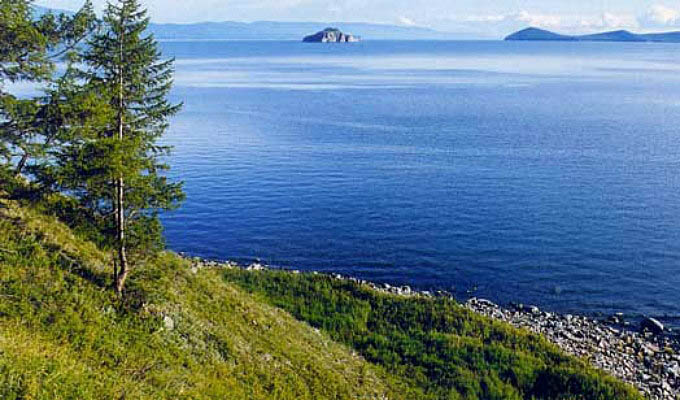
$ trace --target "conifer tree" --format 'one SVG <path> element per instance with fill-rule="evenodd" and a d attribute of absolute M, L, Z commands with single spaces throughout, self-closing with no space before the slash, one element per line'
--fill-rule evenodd
<path fill-rule="evenodd" d="M 102 231 L 109 237 L 116 254 L 114 266 L 114 289 L 121 295 L 131 267 L 130 254 L 137 255 L 157 249 L 162 245 L 161 227 L 158 217 L 159 211 L 175 207 L 183 198 L 181 184 L 169 182 L 162 172 L 169 168 L 163 161 L 171 149 L 158 143 L 168 126 L 168 119 L 180 110 L 181 105 L 171 104 L 167 99 L 172 83 L 174 60 L 163 60 L 155 38 L 145 33 L 149 20 L 137 0 L 119 0 L 108 4 L 99 31 L 89 40 L 87 48 L 82 57 L 83 69 L 81 79 L 85 81 L 85 89 L 96 96 L 102 104 L 90 108 L 101 110 L 93 115 L 108 116 L 94 136 L 89 129 L 86 136 L 74 137 L 60 158 L 60 165 L 70 178 L 57 178 L 66 189 L 79 188 L 78 195 L 103 221 Z"/>
<path fill-rule="evenodd" d="M 6 169 L 11 166 L 13 159 L 17 159 L 15 173 L 21 173 L 29 158 L 42 152 L 50 141 L 42 135 L 47 127 L 41 124 L 37 117 L 44 105 L 42 97 L 34 98 L 20 98 L 6 90 L 6 83 L 22 82 L 42 82 L 50 80 L 54 71 L 54 61 L 74 50 L 93 29 L 96 21 L 91 2 L 88 0 L 80 11 L 73 16 L 46 14 L 38 18 L 34 17 L 35 11 L 30 0 L 0 0 L 0 157 L 0 168 Z"/>

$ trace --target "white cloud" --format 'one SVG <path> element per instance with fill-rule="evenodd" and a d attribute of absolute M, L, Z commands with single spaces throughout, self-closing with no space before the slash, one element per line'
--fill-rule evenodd
<path fill-rule="evenodd" d="M 581 17 L 579 23 L 582 28 L 589 30 L 616 29 L 635 29 L 639 27 L 638 19 L 634 15 L 626 14 L 617 14 L 606 12 L 598 16 Z"/>
<path fill-rule="evenodd" d="M 617 14 L 610 12 L 605 12 L 599 15 L 556 15 L 532 14 L 526 11 L 523 11 L 515 16 L 515 21 L 523 22 L 529 25 L 546 28 L 559 29 L 567 31 L 574 31 L 583 30 L 585 31 L 607 29 L 633 29 L 639 26 L 638 20 L 634 15 L 628 14 Z"/>
<path fill-rule="evenodd" d="M 495 23 L 504 21 L 509 17 L 506 15 L 472 15 L 464 18 L 463 20 L 466 22 Z"/>
<path fill-rule="evenodd" d="M 619 15 L 610 13 L 603 13 L 601 17 L 602 26 L 612 28 L 617 28 L 638 27 L 638 22 L 636 17 L 632 15 L 623 14 Z"/>
<path fill-rule="evenodd" d="M 210 20 L 218 21 L 225 20 L 250 21 L 263 19 L 289 21 L 358 21 L 399 24 L 405 26 L 426 26 L 441 30 L 468 34 L 472 36 L 498 38 L 525 27 L 534 26 L 567 34 L 590 33 L 609 30 L 626 29 L 636 31 L 651 31 L 674 30 L 680 28 L 680 0 L 572 0 L 566 7 L 564 0 L 499 0 L 494 2 L 474 0 L 431 0 L 425 8 L 420 3 L 409 0 L 168 0 L 141 0 L 149 9 L 154 20 L 158 22 L 190 22 Z M 80 6 L 85 0 L 36 0 L 36 4 L 74 9 Z M 100 10 L 106 0 L 93 0 Z M 595 12 L 602 4 L 609 4 L 608 8 Z M 539 4 L 541 8 L 534 8 L 528 4 Z"/>
<path fill-rule="evenodd" d="M 398 23 L 402 25 L 409 26 L 415 26 L 416 24 L 413 20 L 409 18 L 404 16 L 400 16 L 398 19 Z"/>
<path fill-rule="evenodd" d="M 597 30 L 632 29 L 639 27 L 638 18 L 631 14 L 618 14 L 611 12 L 606 12 L 601 14 L 587 15 L 554 14 L 538 13 L 523 10 L 519 12 L 502 15 L 473 15 L 451 19 L 452 22 L 489 29 L 498 28 L 509 30 L 530 26 L 570 33 L 586 33 Z"/>
<path fill-rule="evenodd" d="M 557 28 L 563 26 L 563 16 L 558 15 L 538 14 L 531 13 L 527 11 L 523 10 L 518 13 L 519 14 L 514 15 L 512 19 L 518 22 L 522 22 L 528 25 L 533 26 L 547 28 Z"/>
<path fill-rule="evenodd" d="M 643 24 L 654 26 L 676 26 L 680 24 L 680 10 L 668 7 L 661 4 L 657 4 L 652 6 L 648 9 L 646 15 L 642 18 Z"/>

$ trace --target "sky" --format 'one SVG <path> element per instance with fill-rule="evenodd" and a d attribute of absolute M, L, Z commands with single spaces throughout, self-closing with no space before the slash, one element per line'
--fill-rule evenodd
<path fill-rule="evenodd" d="M 534 26 L 567 33 L 588 33 L 598 31 L 624 29 L 642 32 L 680 30 L 680 0 L 457 0 L 221 0 L 140 0 L 148 8 L 154 22 L 187 23 L 209 21 L 259 21 L 367 22 L 428 27 L 443 31 L 476 34 L 482 36 L 493 36 L 502 35 L 527 26 Z M 48 7 L 76 10 L 85 0 L 37 0 L 36 4 Z M 100 10 L 107 0 L 94 0 L 95 6 Z"/>

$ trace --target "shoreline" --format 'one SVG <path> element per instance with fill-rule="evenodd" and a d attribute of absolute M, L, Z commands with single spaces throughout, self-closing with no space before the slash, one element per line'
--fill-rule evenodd
<path fill-rule="evenodd" d="M 474 312 L 541 335 L 567 353 L 586 360 L 593 366 L 605 371 L 638 389 L 647 399 L 672 400 L 680 399 L 680 342 L 677 337 L 644 333 L 623 327 L 614 322 L 609 323 L 580 315 L 562 314 L 542 311 L 536 307 L 517 307 L 513 310 L 501 307 L 487 300 L 474 298 L 467 301 L 464 306 Z"/>
<path fill-rule="evenodd" d="M 461 306 L 473 312 L 543 336 L 566 353 L 588 361 L 591 365 L 609 373 L 619 379 L 636 387 L 646 398 L 654 400 L 680 400 L 680 338 L 661 333 L 656 335 L 648 331 L 635 331 L 633 325 L 625 325 L 621 315 L 611 317 L 604 321 L 581 315 L 564 314 L 542 311 L 538 307 L 519 305 L 505 308 L 488 300 L 473 297 L 464 302 L 459 302 Z M 445 296 L 457 301 L 453 295 L 444 291 L 435 292 L 414 290 L 407 286 L 394 286 L 387 284 L 378 284 L 368 281 L 338 274 L 331 274 L 305 270 L 305 273 L 324 275 L 334 279 L 352 282 L 372 290 L 397 296 L 434 298 Z M 204 268 L 236 268 L 248 271 L 282 271 L 295 274 L 304 273 L 299 270 L 272 267 L 258 263 L 246 265 L 231 261 L 217 261 L 188 256 L 180 254 L 192 263 L 191 269 L 194 274 Z"/>

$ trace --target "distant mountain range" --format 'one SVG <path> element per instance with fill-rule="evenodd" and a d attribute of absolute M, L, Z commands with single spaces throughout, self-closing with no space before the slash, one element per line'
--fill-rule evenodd
<path fill-rule="evenodd" d="M 458 40 L 474 38 L 479 36 L 444 32 L 422 27 L 364 23 L 330 22 L 277 22 L 273 21 L 241 22 L 225 21 L 227 22 L 207 22 L 187 24 L 168 24 L 151 23 L 148 30 L 159 40 L 299 40 L 304 37 L 319 31 L 329 26 L 333 26 L 345 32 L 351 32 L 359 36 L 364 40 Z M 504 40 L 513 41 L 591 41 L 614 42 L 655 42 L 680 43 L 680 32 L 638 34 L 623 30 L 586 35 L 565 35 L 534 27 L 530 27 L 507 36 Z M 48 12 L 73 14 L 73 11 L 52 9 L 35 6 L 36 17 Z"/>
<path fill-rule="evenodd" d="M 652 42 L 675 43 L 680 43 L 680 32 L 655 33 L 645 34 L 638 34 L 623 30 L 614 31 L 595 34 L 574 36 L 570 35 L 564 35 L 537 28 L 531 27 L 512 34 L 505 38 L 505 40 L 512 41 L 590 41 L 613 42 Z"/>
<path fill-rule="evenodd" d="M 333 26 L 345 32 L 351 32 L 360 36 L 365 40 L 415 40 L 446 39 L 460 39 L 461 35 L 441 32 L 426 28 L 363 23 L 330 22 L 282 22 L 261 21 L 252 23 L 236 22 L 209 22 L 190 24 L 151 24 L 150 30 L 158 40 L 187 40 L 191 39 L 212 40 L 228 39 L 233 40 L 300 40 L 304 37 L 319 31 L 329 26 Z"/>
<path fill-rule="evenodd" d="M 361 36 L 365 40 L 446 40 L 465 39 L 465 35 L 442 32 L 427 28 L 411 26 L 402 26 L 366 23 L 326 22 L 284 22 L 262 21 L 248 23 L 227 21 L 228 22 L 207 22 L 187 24 L 166 24 L 152 23 L 148 29 L 158 40 L 292 40 L 299 41 L 304 37 L 319 31 L 329 26 L 334 26 L 346 32 L 351 32 Z M 73 14 L 72 11 L 52 9 L 36 6 L 35 11 L 36 17 L 48 12 Z"/>

